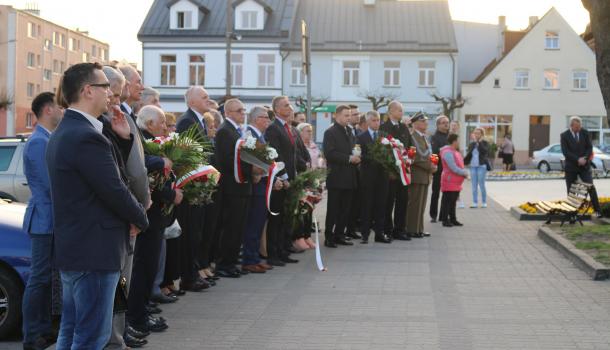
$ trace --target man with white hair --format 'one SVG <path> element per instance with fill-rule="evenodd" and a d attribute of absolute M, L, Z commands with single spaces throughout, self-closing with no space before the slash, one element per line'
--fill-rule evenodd
<path fill-rule="evenodd" d="M 400 240 L 411 240 L 406 231 L 406 221 L 405 217 L 407 208 L 408 196 L 407 187 L 402 185 L 400 179 L 389 179 L 388 201 L 386 206 L 385 227 L 385 234 L 390 237 Z M 412 145 L 411 135 L 409 129 L 405 123 L 401 122 L 403 118 L 403 109 L 402 105 L 399 101 L 395 100 L 388 105 L 388 113 L 389 119 L 379 128 L 385 133 L 399 140 L 407 148 Z"/>
<path fill-rule="evenodd" d="M 168 328 L 167 324 L 159 319 L 152 319 L 146 309 L 150 299 L 152 288 L 158 268 L 164 229 L 170 224 L 170 215 L 164 215 L 163 208 L 172 205 L 179 205 L 183 197 L 182 190 L 172 188 L 173 179 L 169 179 L 161 189 L 155 188 L 152 192 L 153 204 L 147 212 L 147 216 L 150 224 L 147 230 L 139 235 L 136 241 L 135 247 L 131 286 L 129 290 L 127 317 L 130 325 L 139 332 L 159 332 Z M 149 105 L 142 108 L 138 114 L 137 123 L 145 139 L 151 139 L 166 135 L 165 113 L 157 106 Z"/>
<path fill-rule="evenodd" d="M 160 92 L 152 87 L 145 87 L 142 91 L 140 101 L 139 101 L 133 105 L 133 109 L 136 116 L 141 108 L 147 105 L 154 105 L 161 108 L 160 99 Z"/>
<path fill-rule="evenodd" d="M 581 181 L 585 183 L 593 184 L 591 165 L 593 158 L 593 145 L 588 131 L 582 128 L 582 121 L 580 117 L 576 116 L 572 116 L 569 120 L 569 129 L 563 132 L 560 136 L 561 146 L 562 152 L 565 158 L 565 179 L 568 192 L 573 183 L 580 177 Z M 599 203 L 598 196 L 595 187 L 592 186 L 590 192 L 591 201 L 596 214 L 600 216 L 601 209 Z"/>
<path fill-rule="evenodd" d="M 439 155 L 441 148 L 447 145 L 447 141 L 449 134 L 449 128 L 450 122 L 448 117 L 444 115 L 439 115 L 436 119 L 436 132 L 431 138 L 432 153 Z M 438 170 L 434 173 L 432 183 L 432 192 L 429 213 L 431 218 L 431 222 L 433 223 L 437 222 L 437 217 L 444 217 L 442 214 L 438 216 L 440 189 L 442 166 L 442 162 L 438 162 Z"/>

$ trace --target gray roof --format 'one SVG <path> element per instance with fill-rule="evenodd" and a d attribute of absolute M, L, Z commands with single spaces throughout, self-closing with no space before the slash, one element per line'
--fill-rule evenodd
<path fill-rule="evenodd" d="M 169 29 L 170 9 L 168 5 L 173 1 L 167 0 L 155 0 L 150 9 L 138 33 L 138 39 L 143 42 L 150 41 L 201 41 L 204 36 L 206 41 L 224 41 L 226 28 L 226 0 L 189 0 L 208 9 L 210 13 L 205 15 L 197 30 L 175 30 Z M 258 3 L 267 5 L 272 11 L 268 11 L 264 31 L 252 31 L 248 30 L 242 31 L 234 31 L 242 35 L 242 42 L 265 41 L 278 42 L 278 38 L 287 41 L 291 27 L 295 4 L 297 0 L 266 0 Z"/>
<path fill-rule="evenodd" d="M 297 16 L 294 29 L 291 34 L 290 49 L 300 49 L 300 24 L 302 19 L 306 20 L 311 32 L 311 46 L 313 51 L 360 51 L 428 51 L 457 52 L 457 45 L 447 0 L 410 1 L 376 0 L 374 5 L 364 5 L 364 0 L 301 0 L 298 5 Z"/>
<path fill-rule="evenodd" d="M 364 0 L 262 0 L 258 2 L 267 5 L 270 9 L 264 31 L 235 31 L 242 35 L 242 42 L 280 42 L 283 49 L 300 50 L 300 24 L 302 19 L 306 20 L 311 32 L 312 51 L 414 51 L 437 52 L 457 52 L 457 45 L 447 0 L 415 0 L 407 1 L 385 0 L 376 0 L 374 5 L 364 5 Z M 198 30 L 169 30 L 169 0 L 155 0 L 137 36 L 142 41 L 224 41 L 226 26 L 226 0 L 189 0 L 210 10 L 200 24 Z"/>

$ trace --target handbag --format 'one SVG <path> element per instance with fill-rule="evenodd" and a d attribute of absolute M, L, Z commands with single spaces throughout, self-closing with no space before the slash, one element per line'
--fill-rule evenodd
<path fill-rule="evenodd" d="M 485 164 L 486 165 L 486 169 L 487 171 L 491 171 L 493 168 L 493 167 L 489 159 L 488 159 Z"/>
<path fill-rule="evenodd" d="M 172 224 L 166 228 L 165 228 L 163 236 L 164 236 L 164 239 L 172 239 L 176 238 L 180 236 L 182 232 L 180 225 L 179 226 L 178 220 L 174 220 Z"/>
<path fill-rule="evenodd" d="M 127 282 L 126 277 L 120 276 L 115 292 L 113 311 L 114 314 L 122 313 L 126 312 L 128 308 L 127 301 L 127 293 L 126 286 Z"/>

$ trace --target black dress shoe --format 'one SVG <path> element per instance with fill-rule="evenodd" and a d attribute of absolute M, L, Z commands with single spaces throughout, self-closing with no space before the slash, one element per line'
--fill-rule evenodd
<path fill-rule="evenodd" d="M 144 324 L 132 324 L 131 327 L 140 332 L 148 331 L 151 332 L 162 332 L 169 328 L 168 327 L 167 324 L 159 322 L 155 322 L 154 319 L 149 318 Z"/>
<path fill-rule="evenodd" d="M 127 325 L 125 333 L 133 337 L 142 339 L 150 335 L 150 331 L 147 330 L 143 331 L 139 331 L 135 329 L 129 325 Z"/>
<path fill-rule="evenodd" d="M 200 292 L 210 287 L 210 284 L 202 279 L 198 279 L 193 282 L 181 284 L 181 289 L 192 292 Z"/>
<path fill-rule="evenodd" d="M 335 243 L 338 245 L 351 246 L 353 245 L 353 243 L 347 240 L 343 237 L 335 239 Z"/>
<path fill-rule="evenodd" d="M 437 219 L 436 218 L 432 218 L 430 222 L 432 223 L 436 223 L 437 221 Z"/>
<path fill-rule="evenodd" d="M 348 238 L 357 239 L 361 239 L 362 237 L 362 236 L 355 232 L 347 232 L 346 235 Z"/>
<path fill-rule="evenodd" d="M 286 256 L 285 257 L 281 257 L 280 260 L 285 263 L 298 263 L 298 260 L 290 258 L 291 257 Z"/>
<path fill-rule="evenodd" d="M 410 235 L 409 233 L 410 237 L 417 238 L 423 238 L 423 235 L 420 233 L 410 233 Z"/>
<path fill-rule="evenodd" d="M 157 307 L 145 306 L 145 309 L 147 313 L 152 314 L 158 314 L 162 312 L 162 310 L 161 309 Z"/>
<path fill-rule="evenodd" d="M 236 273 L 240 273 L 242 275 L 248 275 L 250 272 L 246 270 L 240 269 L 236 271 L 238 272 Z"/>
<path fill-rule="evenodd" d="M 206 280 L 204 281 L 207 281 L 210 285 L 211 286 L 216 286 L 216 280 L 209 277 L 208 277 L 204 279 Z M 217 277 L 216 279 L 218 279 Z"/>
<path fill-rule="evenodd" d="M 368 244 L 369 237 L 362 237 L 362 239 L 360 243 L 361 244 Z"/>
<path fill-rule="evenodd" d="M 457 221 L 453 221 L 450 223 L 454 226 L 463 226 L 463 224 L 456 220 Z"/>
<path fill-rule="evenodd" d="M 218 277 L 231 278 L 237 278 L 241 277 L 241 273 L 239 271 L 233 270 L 226 270 L 218 269 L 220 270 L 216 270 L 216 275 L 220 276 Z"/>
<path fill-rule="evenodd" d="M 126 346 L 130 348 L 139 348 L 147 344 L 148 342 L 146 339 L 138 338 L 132 336 L 126 333 L 123 337 Z"/>
<path fill-rule="evenodd" d="M 272 266 L 284 266 L 287 264 L 282 261 L 278 259 L 267 259 L 267 264 L 271 265 Z"/>
<path fill-rule="evenodd" d="M 151 301 L 161 304 L 167 304 L 176 302 L 178 300 L 177 296 L 172 296 L 160 294 L 155 295 L 151 296 Z"/>
<path fill-rule="evenodd" d="M 391 243 L 391 241 L 388 237 L 384 235 L 385 236 L 377 236 L 376 234 L 375 238 L 375 242 L 384 243 Z"/>
<path fill-rule="evenodd" d="M 408 241 L 411 239 L 409 234 L 408 234 L 404 232 L 399 232 L 401 233 L 395 233 L 393 237 L 393 238 L 397 240 Z"/>
<path fill-rule="evenodd" d="M 337 244 L 333 241 L 327 240 L 324 241 L 324 246 L 330 248 L 337 248 Z"/>
<path fill-rule="evenodd" d="M 447 227 L 451 227 L 455 226 L 450 222 L 446 221 L 442 223 L 442 226 Z"/>

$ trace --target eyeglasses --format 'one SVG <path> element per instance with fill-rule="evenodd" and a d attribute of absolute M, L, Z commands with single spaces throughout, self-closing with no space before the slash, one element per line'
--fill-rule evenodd
<path fill-rule="evenodd" d="M 110 87 L 110 83 L 96 83 L 94 84 L 88 84 L 89 86 L 98 87 L 103 87 L 101 88 L 109 89 Z"/>
<path fill-rule="evenodd" d="M 260 115 L 255 118 L 259 118 L 270 119 L 268 115 Z"/>
<path fill-rule="evenodd" d="M 242 108 L 237 110 L 231 111 L 229 111 L 229 113 L 233 113 L 238 112 L 236 113 L 244 114 L 246 113 L 246 109 Z"/>

